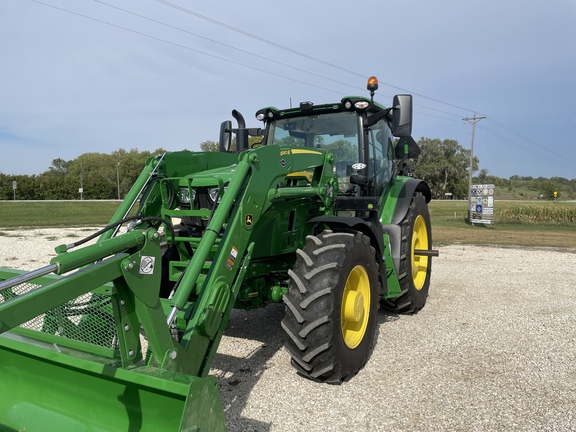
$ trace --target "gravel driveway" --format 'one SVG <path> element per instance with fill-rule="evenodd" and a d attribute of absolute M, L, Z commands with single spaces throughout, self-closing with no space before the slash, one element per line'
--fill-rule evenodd
<path fill-rule="evenodd" d="M 289 357 L 282 347 L 284 336 L 280 326 L 284 307 L 275 305 L 253 312 L 235 311 L 213 366 L 213 374 L 219 377 L 221 395 L 230 431 L 433 431 L 576 430 L 576 250 L 525 249 L 453 245 L 440 247 L 440 257 L 434 259 L 431 290 L 427 305 L 419 314 L 411 316 L 380 312 L 378 342 L 368 363 L 351 382 L 336 386 L 317 384 L 299 377 L 290 366 Z M 90 231 L 42 229 L 23 232 L 10 231 L 0 237 L 0 267 L 36 269 L 47 264 L 55 246 L 88 235 Z"/>

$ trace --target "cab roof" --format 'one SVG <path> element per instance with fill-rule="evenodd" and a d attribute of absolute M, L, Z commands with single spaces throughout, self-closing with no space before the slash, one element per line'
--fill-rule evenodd
<path fill-rule="evenodd" d="M 372 114 L 380 112 L 389 109 L 376 102 L 372 102 L 369 98 L 358 96 L 348 96 L 341 99 L 340 103 L 332 103 L 319 105 L 315 105 L 311 102 L 302 102 L 299 107 L 294 108 L 280 109 L 273 106 L 266 107 L 261 109 L 256 112 L 256 119 L 266 122 L 274 120 L 288 118 L 305 115 L 341 112 L 347 111 L 366 112 Z"/>

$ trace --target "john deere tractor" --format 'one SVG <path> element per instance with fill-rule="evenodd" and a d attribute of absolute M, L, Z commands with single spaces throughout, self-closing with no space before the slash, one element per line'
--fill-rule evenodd
<path fill-rule="evenodd" d="M 397 95 L 388 109 L 373 101 L 378 81 L 372 76 L 368 82 L 369 97 L 346 97 L 337 103 L 318 105 L 307 102 L 291 109 L 264 108 L 255 113 L 263 127 L 247 128 L 241 114 L 233 110 L 236 127 L 228 120 L 221 125 L 219 152 L 172 152 L 147 160 L 144 170 L 107 226 L 90 238 L 56 248 L 57 255 L 45 267 L 29 272 L 0 268 L 0 429 L 33 431 L 210 431 L 227 429 L 215 379 L 208 372 L 233 308 L 250 309 L 281 301 L 286 305 L 282 327 L 286 333 L 286 348 L 299 375 L 321 382 L 340 383 L 353 377 L 366 363 L 374 343 L 379 305 L 400 312 L 415 313 L 425 305 L 430 283 L 432 248 L 430 219 L 427 206 L 431 195 L 426 182 L 412 178 L 410 162 L 420 151 L 411 136 L 412 96 Z"/>

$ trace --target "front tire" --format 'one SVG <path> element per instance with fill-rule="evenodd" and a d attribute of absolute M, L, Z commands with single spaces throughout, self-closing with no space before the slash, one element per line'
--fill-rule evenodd
<path fill-rule="evenodd" d="M 368 359 L 374 344 L 378 303 L 378 269 L 375 250 L 370 244 L 370 239 L 361 233 L 336 233 L 325 231 L 317 236 L 308 236 L 305 249 L 299 250 L 294 269 L 289 271 L 292 282 L 285 297 L 286 311 L 282 326 L 288 335 L 285 346 L 292 358 L 292 364 L 300 374 L 316 381 L 338 383 L 348 380 L 362 368 Z"/>

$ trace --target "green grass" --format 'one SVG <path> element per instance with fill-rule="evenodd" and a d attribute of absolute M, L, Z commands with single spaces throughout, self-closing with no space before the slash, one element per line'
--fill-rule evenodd
<path fill-rule="evenodd" d="M 26 202 L 0 201 L 0 228 L 16 228 L 25 227 L 29 228 L 50 227 L 62 227 L 103 226 L 107 224 L 120 205 L 120 201 L 87 201 L 83 202 L 65 201 L 54 201 L 48 202 L 42 201 Z"/>
<path fill-rule="evenodd" d="M 494 226 L 499 226 L 514 230 L 524 230 L 528 231 L 545 229 L 566 231 L 564 230 L 576 231 L 576 202 L 527 201 L 495 201 Z M 429 205 L 432 223 L 434 225 L 448 227 L 463 227 L 468 225 L 468 201 L 444 200 L 434 200 Z"/>
<path fill-rule="evenodd" d="M 543 246 L 576 248 L 576 223 L 573 218 L 576 211 L 576 202 L 516 201 L 495 201 L 495 225 L 471 225 L 467 219 L 467 201 L 435 200 L 429 204 L 433 231 L 434 244 L 460 243 L 473 244 L 491 244 L 525 246 Z M 73 202 L 69 201 L 49 202 L 24 202 L 0 201 L 0 236 L 11 236 L 10 230 L 27 228 L 62 227 L 102 227 L 106 225 L 121 202 L 97 201 Z M 509 217 L 515 214 L 519 217 Z M 544 220 L 538 215 L 544 215 Z"/>
<path fill-rule="evenodd" d="M 470 224 L 467 217 L 467 201 L 447 201 L 432 201 L 429 206 L 431 217 L 434 245 L 451 243 L 508 245 L 534 247 L 547 247 L 576 248 L 576 222 L 568 220 L 576 209 L 576 203 L 572 202 L 514 201 L 495 201 L 495 225 Z M 523 215 L 540 215 L 537 217 L 527 218 Z"/>

